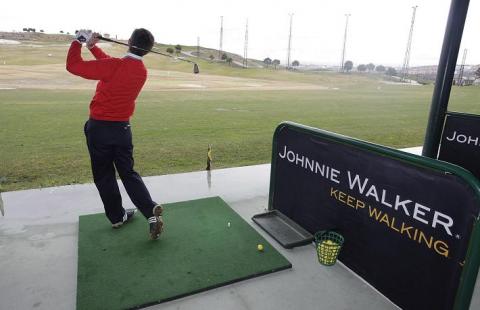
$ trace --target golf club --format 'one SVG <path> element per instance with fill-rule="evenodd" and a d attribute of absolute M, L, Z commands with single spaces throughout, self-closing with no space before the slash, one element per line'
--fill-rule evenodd
<path fill-rule="evenodd" d="M 134 46 L 131 47 L 141 50 L 157 54 L 176 59 L 187 62 L 192 63 L 194 66 L 193 70 L 194 74 L 198 74 L 199 73 L 199 69 L 198 64 L 188 59 L 178 58 L 171 55 L 160 52 L 153 50 L 148 50 Z M 110 39 L 99 35 L 99 36 L 96 37 L 100 40 L 101 40 L 118 44 L 130 47 L 127 43 L 125 43 Z"/>

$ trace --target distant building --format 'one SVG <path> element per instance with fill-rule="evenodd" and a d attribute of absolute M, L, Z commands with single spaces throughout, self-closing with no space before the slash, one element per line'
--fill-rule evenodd
<path fill-rule="evenodd" d="M 464 78 L 462 81 L 462 82 L 464 86 L 469 86 L 473 85 L 476 79 L 473 77 L 466 77 L 468 78 Z"/>
<path fill-rule="evenodd" d="M 432 65 L 430 66 L 425 66 L 411 67 L 408 72 L 411 77 L 416 78 L 420 80 L 426 80 L 435 81 L 437 73 L 437 65 Z M 475 70 L 479 67 L 472 65 L 465 65 L 463 71 L 464 69 L 461 85 L 467 86 L 474 84 L 475 78 Z M 454 85 L 458 82 L 461 66 L 457 64 L 454 77 Z"/>
<path fill-rule="evenodd" d="M 436 65 L 432 65 L 430 66 L 426 66 L 410 67 L 408 71 L 410 77 L 416 77 L 417 80 L 427 80 L 434 81 L 436 77 L 437 71 L 437 67 Z"/>

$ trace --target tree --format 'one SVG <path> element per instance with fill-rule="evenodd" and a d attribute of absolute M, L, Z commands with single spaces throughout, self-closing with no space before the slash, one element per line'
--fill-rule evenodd
<path fill-rule="evenodd" d="M 179 55 L 182 49 L 181 45 L 177 44 L 175 47 L 175 51 L 177 56 Z"/>
<path fill-rule="evenodd" d="M 229 56 L 226 60 L 227 63 L 231 66 L 233 61 L 234 60 L 230 57 Z"/>
<path fill-rule="evenodd" d="M 211 54 L 210 54 L 209 58 L 212 62 L 213 61 L 215 57 Z"/>
<path fill-rule="evenodd" d="M 353 66 L 353 62 L 349 60 L 347 60 L 344 64 L 344 69 L 343 67 L 344 71 L 350 72 L 348 71 L 352 70 Z"/>
<path fill-rule="evenodd" d="M 268 57 L 263 60 L 264 64 L 266 64 L 267 67 L 272 64 L 272 60 Z"/>
<path fill-rule="evenodd" d="M 357 70 L 360 72 L 365 72 L 367 70 L 367 66 L 363 64 L 361 64 L 357 66 Z"/>
<path fill-rule="evenodd" d="M 294 60 L 292 63 L 293 68 L 294 67 L 298 67 L 300 64 L 298 60 Z"/>
<path fill-rule="evenodd" d="M 221 56 L 221 60 L 222 60 L 226 61 L 228 58 L 227 54 L 225 53 L 224 52 Z"/>
<path fill-rule="evenodd" d="M 396 70 L 392 67 L 388 67 L 386 71 L 386 74 L 390 76 L 394 76 L 398 74 L 397 73 Z"/>
<path fill-rule="evenodd" d="M 383 72 L 385 71 L 385 67 L 382 65 L 380 65 L 376 67 L 375 70 L 375 71 L 379 72 Z"/>
<path fill-rule="evenodd" d="M 373 71 L 375 69 L 375 65 L 373 63 L 369 63 L 366 65 L 366 69 L 369 71 Z"/>
<path fill-rule="evenodd" d="M 477 69 L 474 74 L 475 74 L 476 78 L 480 78 L 480 67 L 478 68 Z"/>
<path fill-rule="evenodd" d="M 29 31 L 28 28 L 23 28 L 24 33 L 25 32 L 28 32 Z"/>
<path fill-rule="evenodd" d="M 62 30 L 60 30 L 60 33 L 63 34 L 65 32 Z"/>
<path fill-rule="evenodd" d="M 170 54 L 170 55 L 174 53 L 174 49 L 172 47 L 168 47 L 166 50 L 166 52 Z"/>
<path fill-rule="evenodd" d="M 39 31 L 42 33 L 44 33 L 44 30 L 42 29 Z"/>
<path fill-rule="evenodd" d="M 275 69 L 276 69 L 279 64 L 280 66 L 280 60 L 276 59 L 274 59 L 272 63 L 274 65 Z"/>

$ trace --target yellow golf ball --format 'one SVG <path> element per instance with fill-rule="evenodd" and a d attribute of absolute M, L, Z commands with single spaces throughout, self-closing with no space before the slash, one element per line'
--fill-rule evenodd
<path fill-rule="evenodd" d="M 262 244 L 258 244 L 257 247 L 258 251 L 263 251 L 264 249 L 264 248 Z"/>
<path fill-rule="evenodd" d="M 324 240 L 318 244 L 318 248 L 320 251 L 324 251 L 331 248 L 332 246 L 336 246 L 339 245 L 331 240 Z"/>

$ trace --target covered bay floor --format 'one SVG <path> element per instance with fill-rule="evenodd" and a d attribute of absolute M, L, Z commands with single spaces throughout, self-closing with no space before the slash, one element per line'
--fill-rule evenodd
<path fill-rule="evenodd" d="M 391 302 L 341 264 L 330 267 L 321 267 L 316 259 L 314 245 L 309 245 L 289 250 L 284 249 L 252 222 L 251 216 L 265 211 L 268 205 L 268 195 L 270 172 L 270 164 L 215 170 L 210 175 L 205 171 L 143 178 L 155 200 L 162 203 L 175 202 L 219 195 L 241 216 L 257 230 L 293 264 L 292 269 L 248 280 L 148 308 L 153 309 L 233 309 L 237 310 L 252 309 L 272 310 L 285 309 L 398 309 Z M 75 185 L 1 193 L 5 204 L 5 217 L 0 217 L 0 309 L 75 309 L 76 289 L 78 222 L 79 215 L 103 212 L 103 208 L 94 184 Z M 478 280 L 470 309 L 480 309 L 480 285 Z M 125 208 L 133 207 L 121 185 Z"/>

